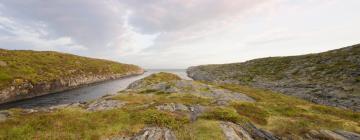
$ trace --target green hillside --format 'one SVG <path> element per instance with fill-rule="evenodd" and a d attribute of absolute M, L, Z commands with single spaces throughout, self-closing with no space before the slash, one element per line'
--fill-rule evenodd
<path fill-rule="evenodd" d="M 0 49 L 0 88 L 8 86 L 14 82 L 21 82 L 25 80 L 30 81 L 34 83 L 51 81 L 57 79 L 71 77 L 75 77 L 81 75 L 95 75 L 118 74 L 125 74 L 132 71 L 137 71 L 141 69 L 137 66 L 128 64 L 123 64 L 111 61 L 84 57 L 63 53 L 47 51 L 35 51 L 13 50 L 8 50 Z"/>
<path fill-rule="evenodd" d="M 298 56 L 280 57 L 273 57 L 257 59 L 241 63 L 237 63 L 217 65 L 207 65 L 188 68 L 188 74 L 196 80 L 210 81 L 214 82 L 238 84 L 269 89 L 287 94 L 292 95 L 318 103 L 323 104 L 354 109 L 359 111 L 360 93 L 360 44 L 352 46 L 317 54 L 311 54 Z"/>

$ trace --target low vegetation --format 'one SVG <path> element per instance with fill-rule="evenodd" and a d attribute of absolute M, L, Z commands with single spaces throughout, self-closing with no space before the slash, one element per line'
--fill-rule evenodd
<path fill-rule="evenodd" d="M 286 136 L 301 135 L 310 130 L 318 130 L 322 129 L 335 130 L 340 129 L 360 133 L 360 113 L 345 109 L 341 109 L 333 107 L 318 105 L 293 97 L 284 95 L 267 90 L 255 89 L 250 87 L 230 84 L 220 85 L 220 87 L 245 94 L 257 100 L 255 103 L 233 103 L 231 106 L 236 109 L 239 115 L 246 117 L 251 121 L 260 126 L 273 132 L 279 136 Z"/>
<path fill-rule="evenodd" d="M 295 138 L 301 138 L 305 134 L 311 130 L 343 130 L 360 133 L 360 113 L 337 108 L 318 105 L 293 97 L 265 90 L 251 88 L 251 87 L 228 84 L 221 85 L 212 84 L 212 86 L 229 90 L 240 93 L 246 94 L 256 100 L 256 102 L 245 102 L 235 101 L 227 105 L 220 106 L 215 104 L 213 100 L 206 98 L 184 93 L 176 93 L 158 94 L 154 91 L 153 93 L 132 93 L 128 91 L 124 91 L 117 95 L 110 97 L 106 97 L 106 100 L 118 100 L 127 104 L 121 108 L 92 112 L 79 107 L 64 108 L 53 112 L 23 113 L 25 111 L 18 109 L 11 110 L 12 117 L 5 121 L 0 123 L 0 139 L 93 139 L 102 139 L 114 136 L 130 136 L 135 134 L 145 127 L 152 126 L 166 127 L 171 129 L 179 140 L 200 140 L 213 139 L 220 140 L 224 139 L 224 134 L 218 123 L 222 121 L 227 121 L 239 124 L 250 122 L 261 128 L 268 130 L 280 137 Z M 207 108 L 196 120 L 191 120 L 190 116 L 186 112 L 176 111 L 158 110 L 156 106 L 168 103 L 180 103 L 186 105 L 200 105 Z M 153 79 L 147 79 L 153 82 Z M 154 78 L 159 76 L 151 76 Z"/>
<path fill-rule="evenodd" d="M 92 75 L 115 74 L 126 74 L 127 72 L 136 71 L 140 69 L 140 68 L 134 65 L 117 63 L 112 61 L 82 57 L 74 55 L 62 53 L 46 51 L 42 52 L 36 51 L 10 50 L 6 50 L 0 49 L 0 88 L 7 86 L 15 80 L 20 83 L 25 80 L 29 81 L 33 83 L 50 81 L 61 78 L 81 76 L 82 75 Z"/>

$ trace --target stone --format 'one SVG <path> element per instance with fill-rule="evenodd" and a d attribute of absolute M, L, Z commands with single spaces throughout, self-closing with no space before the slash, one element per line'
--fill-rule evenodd
<path fill-rule="evenodd" d="M 278 138 L 274 136 L 269 132 L 257 128 L 253 125 L 249 123 L 243 124 L 245 125 L 240 125 L 230 122 L 222 122 L 221 121 L 220 126 L 224 133 L 227 140 L 252 140 L 257 139 L 274 140 L 278 140 Z"/>
<path fill-rule="evenodd" d="M 334 132 L 350 140 L 360 140 L 360 134 L 354 133 L 355 132 L 350 132 L 339 130 L 338 130 L 334 131 Z"/>
<path fill-rule="evenodd" d="M 108 110 L 116 108 L 120 108 L 125 105 L 125 102 L 123 102 L 116 100 L 99 100 L 101 101 L 96 101 L 92 103 L 91 103 L 87 106 L 87 110 L 91 111 Z"/>
<path fill-rule="evenodd" d="M 221 129 L 222 129 L 225 136 L 227 140 L 253 140 L 250 135 L 251 134 L 248 134 L 245 130 L 244 131 L 241 127 L 237 126 L 236 125 L 229 122 L 222 122 L 220 125 Z"/>
<path fill-rule="evenodd" d="M 0 122 L 6 121 L 10 116 L 10 113 L 7 111 L 0 111 Z"/>
<path fill-rule="evenodd" d="M 0 60 L 0 67 L 4 67 L 7 66 L 7 63 L 3 61 Z"/>
<path fill-rule="evenodd" d="M 306 138 L 311 139 L 323 139 L 340 140 L 356 140 L 360 139 L 360 134 L 354 133 L 355 132 L 350 132 L 339 130 L 334 131 L 328 130 L 311 130 L 306 134 Z"/>
<path fill-rule="evenodd" d="M 179 111 L 189 111 L 189 109 L 186 105 L 178 103 L 168 103 L 170 104 L 165 104 L 156 106 L 157 109 L 160 110 L 168 111 L 172 112 Z"/>
<path fill-rule="evenodd" d="M 145 128 L 141 131 L 135 136 L 132 138 L 130 139 L 133 140 L 176 140 L 176 137 L 171 130 L 167 128 L 153 127 L 147 127 L 149 128 Z"/>

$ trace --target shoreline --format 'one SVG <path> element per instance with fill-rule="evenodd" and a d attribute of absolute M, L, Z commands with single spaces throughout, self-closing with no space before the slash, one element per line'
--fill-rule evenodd
<path fill-rule="evenodd" d="M 0 101 L 0 106 L 25 100 L 26 100 L 38 97 L 49 95 L 63 92 L 93 85 L 101 84 L 102 83 L 111 81 L 116 80 L 128 78 L 141 75 L 145 73 L 144 69 L 143 71 L 140 71 L 119 76 L 119 75 L 106 76 L 102 78 L 98 78 L 98 79 L 81 82 L 78 84 L 71 83 L 71 80 L 67 80 L 69 81 L 65 84 L 68 84 L 68 86 L 59 87 L 54 89 L 52 89 L 49 91 L 42 91 L 38 92 L 28 91 L 31 92 L 26 95 L 22 95 L 18 93 L 17 93 L 15 97 L 10 98 L 3 100 L 5 101 Z M 56 81 L 52 82 L 46 86 L 59 84 L 59 79 Z M 34 85 L 33 87 L 41 85 L 42 86 L 44 86 L 44 84 L 37 84 L 39 85 Z M 73 79 L 78 79 L 76 78 L 70 78 Z M 7 89 L 3 89 L 2 91 L 6 90 Z M 44 90 L 46 89 L 42 89 L 40 90 Z"/>

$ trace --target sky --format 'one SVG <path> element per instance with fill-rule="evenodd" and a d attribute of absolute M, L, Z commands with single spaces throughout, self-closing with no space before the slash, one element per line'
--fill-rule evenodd
<path fill-rule="evenodd" d="M 125 63 L 135 64 L 150 69 L 180 69 L 195 65 L 243 62 L 252 59 L 273 56 L 286 56 L 320 52 L 352 45 L 360 43 L 360 0 L 150 0 L 4 0 L 0 0 L 0 48 L 9 49 L 58 51 L 91 57 L 107 59 Z"/>

